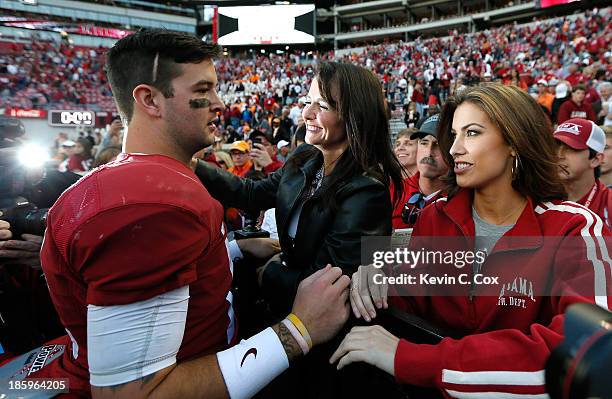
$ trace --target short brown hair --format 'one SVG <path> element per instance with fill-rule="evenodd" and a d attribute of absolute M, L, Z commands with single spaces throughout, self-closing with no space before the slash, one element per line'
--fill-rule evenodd
<path fill-rule="evenodd" d="M 141 84 L 148 84 L 158 89 L 166 98 L 173 97 L 172 80 L 181 75 L 183 71 L 179 64 L 190 63 L 198 64 L 206 59 L 212 59 L 218 57 L 221 53 L 221 49 L 218 45 L 207 43 L 192 34 L 173 32 L 163 29 L 142 29 L 137 32 L 121 39 L 108 51 L 106 69 L 110 85 L 119 111 L 123 119 L 128 122 L 132 119 L 134 107 L 133 89 Z"/>
<path fill-rule="evenodd" d="M 451 131 L 454 114 L 459 105 L 469 102 L 480 108 L 500 131 L 504 139 L 517 153 L 520 160 L 519 171 L 512 183 L 514 189 L 537 202 L 554 199 L 563 199 L 568 198 L 559 174 L 557 149 L 550 122 L 537 102 L 527 93 L 515 86 L 506 86 L 496 83 L 491 83 L 465 89 L 457 95 L 448 99 L 441 112 L 438 134 L 440 148 L 447 164 L 453 165 L 454 161 L 450 151 L 453 141 Z M 450 197 L 459 190 L 452 166 L 444 179 L 448 182 L 447 191 Z"/>
<path fill-rule="evenodd" d="M 414 128 L 407 128 L 398 132 L 397 136 L 396 137 L 396 142 L 399 138 L 403 137 L 407 137 L 409 140 L 410 138 L 410 136 L 418 131 L 418 129 Z"/>

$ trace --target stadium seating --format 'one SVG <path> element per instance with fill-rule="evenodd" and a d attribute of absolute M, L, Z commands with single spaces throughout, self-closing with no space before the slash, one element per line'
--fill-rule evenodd
<path fill-rule="evenodd" d="M 568 74 L 567 67 L 576 62 L 582 67 L 595 65 L 604 72 L 604 79 L 609 80 L 612 76 L 611 51 L 612 9 L 608 8 L 597 13 L 591 12 L 575 17 L 556 18 L 524 25 L 508 25 L 467 35 L 453 32 L 447 37 L 367 46 L 363 52 L 335 56 L 335 53 L 251 55 L 241 58 L 233 56 L 224 58 L 217 62 L 221 88 L 225 102 L 232 103 L 237 99 L 252 95 L 267 97 L 275 94 L 284 100 L 288 87 L 297 84 L 305 89 L 310 82 L 302 76 L 307 76 L 312 59 L 335 59 L 365 65 L 374 71 L 384 83 L 389 98 L 399 104 L 407 102 L 405 98 L 396 96 L 401 78 L 420 80 L 427 85 L 432 77 L 439 79 L 446 73 L 453 80 L 464 80 L 489 74 L 492 79 L 510 83 L 514 69 L 524 89 L 540 79 L 563 79 Z M 0 43 L 0 107 L 35 109 L 64 108 L 114 111 L 115 107 L 104 73 L 104 49 L 72 46 L 65 42 L 57 43 L 33 39 L 29 44 L 3 39 Z"/>

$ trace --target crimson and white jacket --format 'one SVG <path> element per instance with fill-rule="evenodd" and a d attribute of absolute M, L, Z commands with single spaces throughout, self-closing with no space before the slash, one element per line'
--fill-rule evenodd
<path fill-rule="evenodd" d="M 397 348 L 394 362 L 395 376 L 398 383 L 439 388 L 446 397 L 467 398 L 509 397 L 516 398 L 548 398 L 545 389 L 545 363 L 552 349 L 562 342 L 564 311 L 574 302 L 593 302 L 606 309 L 612 307 L 612 263 L 606 241 L 610 244 L 610 232 L 599 217 L 584 206 L 568 201 L 553 201 L 536 204 L 529 200 L 516 225 L 500 239 L 485 261 L 482 271 L 492 275 L 498 272 L 505 277 L 492 296 L 470 295 L 470 287 L 465 287 L 465 296 L 433 296 L 389 297 L 392 304 L 417 315 L 440 327 L 460 333 L 461 339 L 446 338 L 436 345 L 415 344 L 402 339 Z M 452 237 L 472 238 L 475 233 L 472 211 L 472 190 L 459 190 L 452 199 L 442 198 L 424 209 L 420 214 L 411 239 L 444 236 L 446 242 Z M 593 296 L 571 291 L 572 279 L 579 279 L 582 286 L 588 285 Z M 547 244 L 549 239 L 574 242 L 572 251 L 563 250 L 554 245 Z M 519 237 L 528 237 L 515 248 L 504 247 L 504 242 Z M 547 281 L 555 296 L 543 294 L 542 281 Z M 566 270 L 568 265 L 579 265 L 582 274 Z"/>

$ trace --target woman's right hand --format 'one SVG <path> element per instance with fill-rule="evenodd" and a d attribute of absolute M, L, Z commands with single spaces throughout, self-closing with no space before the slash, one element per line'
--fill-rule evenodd
<path fill-rule="evenodd" d="M 388 304 L 387 300 L 388 292 L 388 285 L 384 279 L 385 275 L 382 270 L 371 265 L 359 267 L 358 271 L 353 274 L 351 283 L 350 296 L 351 307 L 354 314 L 357 318 L 363 317 L 367 322 L 376 317 L 376 308 L 381 309 L 388 309 Z"/>

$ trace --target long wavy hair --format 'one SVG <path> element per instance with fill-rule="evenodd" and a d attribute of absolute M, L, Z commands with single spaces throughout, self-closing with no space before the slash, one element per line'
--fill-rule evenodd
<path fill-rule="evenodd" d="M 462 103 L 469 103 L 479 107 L 500 130 L 505 141 L 512 147 L 519 157 L 518 168 L 513 177 L 512 185 L 515 190 L 537 202 L 555 199 L 566 199 L 567 195 L 562 183 L 556 145 L 552 132 L 552 126 L 542 109 L 532 97 L 517 87 L 491 83 L 465 89 L 459 94 L 448 99 L 442 109 L 438 129 L 438 140 L 446 163 L 451 166 L 444 180 L 448 183 L 446 188 L 449 198 L 459 190 L 452 166 L 454 162 L 450 150 L 454 140 L 451 134 L 452 123 L 455 111 Z"/>
<path fill-rule="evenodd" d="M 322 97 L 335 109 L 342 121 L 348 142 L 348 149 L 344 152 L 330 176 L 327 185 L 328 189 L 322 193 L 323 202 L 333 207 L 337 206 L 334 199 L 338 188 L 353 176 L 364 173 L 379 180 L 388 186 L 393 183 L 394 197 L 398 202 L 402 194 L 402 167 L 392 150 L 389 123 L 381 84 L 374 74 L 365 68 L 350 64 L 331 62 L 324 62 L 318 67 L 317 80 Z"/>

